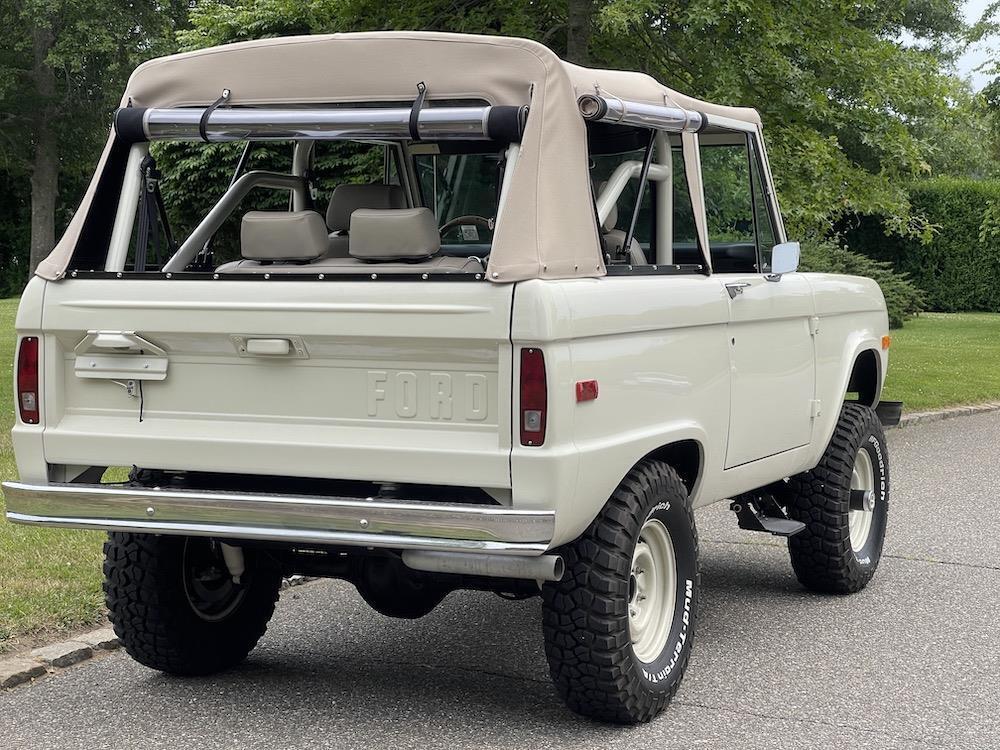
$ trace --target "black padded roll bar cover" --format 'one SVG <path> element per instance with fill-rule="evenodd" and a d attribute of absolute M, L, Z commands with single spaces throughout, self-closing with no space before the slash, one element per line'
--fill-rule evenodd
<path fill-rule="evenodd" d="M 498 105 L 490 108 L 487 118 L 487 135 L 489 139 L 505 143 L 520 143 L 528 114 L 528 106 Z"/>
<path fill-rule="evenodd" d="M 113 120 L 115 133 L 119 139 L 129 144 L 140 143 L 148 141 L 143 124 L 146 108 L 136 107 L 125 107 L 116 109 Z"/>

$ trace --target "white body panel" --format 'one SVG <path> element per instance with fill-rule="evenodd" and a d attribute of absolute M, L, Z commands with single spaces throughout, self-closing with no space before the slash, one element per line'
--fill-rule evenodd
<path fill-rule="evenodd" d="M 556 512 L 552 548 L 571 540 L 585 529 L 631 466 L 653 451 L 679 441 L 694 441 L 702 458 L 692 496 L 696 507 L 754 489 L 816 465 L 832 433 L 854 362 L 865 349 L 878 353 L 883 380 L 887 359 L 880 345 L 888 323 L 880 289 L 867 278 L 789 273 L 779 281 L 740 276 L 749 286 L 731 300 L 725 286 L 736 276 L 660 275 L 563 280 L 530 280 L 513 286 L 470 282 L 237 282 L 74 280 L 30 283 L 17 318 L 20 335 L 42 334 L 42 425 L 17 425 L 13 434 L 23 481 L 65 481 L 86 465 L 137 465 L 143 467 L 482 487 L 515 510 Z M 74 349 L 88 331 L 134 331 L 166 350 L 170 362 L 163 382 L 144 381 L 142 423 L 138 402 L 112 381 L 77 377 Z M 524 447 L 516 437 L 519 348 L 538 347 L 544 352 L 548 387 L 548 423 L 544 446 Z M 239 355 L 239 337 L 301 342 L 306 358 Z M 598 380 L 599 398 L 577 404 L 574 385 L 581 380 Z"/>
<path fill-rule="evenodd" d="M 447 295 L 435 295 L 425 283 L 243 281 L 225 284 L 183 281 L 69 280 L 47 284 L 42 328 L 44 456 L 48 464 L 123 465 L 236 473 L 363 479 L 391 474 L 395 481 L 468 485 L 509 488 L 510 380 L 509 310 L 513 287 L 482 284 L 449 284 Z M 74 349 L 88 331 L 134 331 L 166 350 L 169 361 L 166 377 L 161 382 L 144 381 L 141 396 L 132 397 L 114 380 L 79 377 Z M 291 342 L 289 356 L 240 352 L 241 343 L 283 340 Z M 125 361 L 137 353 L 120 354 Z"/>
<path fill-rule="evenodd" d="M 812 403 L 815 397 L 815 354 L 810 322 L 814 314 L 813 295 L 808 282 L 798 274 L 789 274 L 773 282 L 760 275 L 720 274 L 715 278 L 735 291 L 729 300 L 730 318 L 729 334 L 732 370 L 732 404 L 729 439 L 725 467 L 730 468 L 808 444 L 812 436 Z"/>

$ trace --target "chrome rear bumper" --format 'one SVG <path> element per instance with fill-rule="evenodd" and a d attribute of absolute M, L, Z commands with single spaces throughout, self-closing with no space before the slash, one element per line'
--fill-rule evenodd
<path fill-rule="evenodd" d="M 546 550 L 554 532 L 554 511 L 512 510 L 503 506 L 436 503 L 296 495 L 269 495 L 212 491 L 145 488 L 121 485 L 3 483 L 7 518 L 10 522 L 46 526 L 320 544 L 537 556 Z"/>

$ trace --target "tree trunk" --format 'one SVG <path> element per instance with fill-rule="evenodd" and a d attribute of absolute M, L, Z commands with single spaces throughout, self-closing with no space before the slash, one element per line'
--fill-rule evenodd
<path fill-rule="evenodd" d="M 589 64 L 589 48 L 593 28 L 594 0 L 568 0 L 567 31 L 567 59 L 571 62 L 583 65 Z"/>
<path fill-rule="evenodd" d="M 58 174 L 59 164 L 58 141 L 53 122 L 56 83 L 54 71 L 45 61 L 54 42 L 54 34 L 51 28 L 36 27 L 33 34 L 33 63 L 32 76 L 36 95 L 41 99 L 42 106 L 37 110 L 38 116 L 34 124 L 34 151 L 31 170 L 31 215 L 30 272 L 33 273 L 39 262 L 46 257 L 55 244 L 55 209 L 58 196 Z"/>

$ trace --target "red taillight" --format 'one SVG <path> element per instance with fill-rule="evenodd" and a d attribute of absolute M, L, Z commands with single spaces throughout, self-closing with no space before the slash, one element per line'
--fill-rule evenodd
<path fill-rule="evenodd" d="M 521 349 L 520 376 L 520 434 L 521 444 L 527 446 L 538 446 L 544 443 L 546 426 L 547 392 L 544 359 L 541 351 L 533 348 Z"/>
<path fill-rule="evenodd" d="M 39 424 L 38 366 L 38 338 L 30 336 L 21 339 L 18 353 L 17 366 L 17 398 L 21 421 L 28 424 Z"/>

